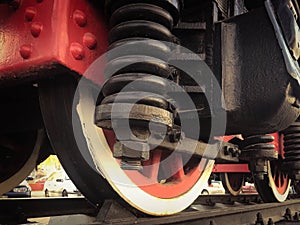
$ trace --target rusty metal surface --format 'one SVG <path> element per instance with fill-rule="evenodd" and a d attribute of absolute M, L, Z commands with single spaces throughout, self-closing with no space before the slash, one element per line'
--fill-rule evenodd
<path fill-rule="evenodd" d="M 274 30 L 266 11 L 263 7 L 230 19 L 221 24 L 222 68 L 222 86 L 227 114 L 227 134 L 237 133 L 241 133 L 249 135 L 267 133 L 271 133 L 275 131 L 284 129 L 296 120 L 299 110 L 297 103 L 297 95 L 298 87 L 296 81 L 291 78 L 286 69 L 281 50 L 277 41 Z"/>
<path fill-rule="evenodd" d="M 28 76 L 33 77 L 36 75 L 44 75 L 47 73 L 41 73 L 57 67 L 57 65 L 63 65 L 71 70 L 82 74 L 90 64 L 99 56 L 106 51 L 107 46 L 106 27 L 101 11 L 97 9 L 94 5 L 83 0 L 66 0 L 62 1 L 58 0 L 41 1 L 31 0 L 25 0 L 20 2 L 18 8 L 14 8 L 7 4 L 0 4 L 0 41 L 1 45 L 0 58 L 0 80 L 14 79 L 14 80 Z M 55 70 L 53 70 L 51 75 L 55 74 Z"/>
<path fill-rule="evenodd" d="M 134 120 L 138 120 L 156 123 L 165 125 L 169 127 L 173 127 L 173 115 L 169 111 L 152 106 L 140 104 L 120 103 L 116 103 L 112 104 L 105 104 L 97 106 L 95 114 L 96 115 L 95 120 L 97 125 L 103 127 L 110 129 L 112 128 L 111 121 L 123 120 L 125 119 Z"/>

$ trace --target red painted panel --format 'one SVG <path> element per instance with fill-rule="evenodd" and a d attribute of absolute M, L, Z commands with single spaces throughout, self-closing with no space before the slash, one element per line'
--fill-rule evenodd
<path fill-rule="evenodd" d="M 248 164 L 215 164 L 212 172 L 216 173 L 225 172 L 233 172 L 246 173 L 250 173 L 250 171 L 248 167 Z"/>
<path fill-rule="evenodd" d="M 101 10 L 95 8 L 87 0 L 23 0 L 17 10 L 6 4 L 0 4 L 0 80 L 21 78 L 36 75 L 46 75 L 45 71 L 56 68 L 54 65 L 60 64 L 78 73 L 82 74 L 92 62 L 107 50 L 107 30 Z"/>

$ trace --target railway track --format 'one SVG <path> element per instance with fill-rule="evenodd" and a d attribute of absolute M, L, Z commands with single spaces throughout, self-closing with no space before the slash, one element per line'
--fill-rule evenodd
<path fill-rule="evenodd" d="M 122 225 L 140 224 L 147 225 L 174 224 L 221 225 L 270 225 L 275 224 L 279 225 L 300 224 L 299 214 L 300 212 L 300 199 L 291 199 L 283 203 L 262 203 L 260 199 L 257 195 L 243 195 L 237 196 L 219 195 L 213 196 L 200 196 L 190 208 L 176 215 L 165 217 L 153 217 L 147 216 L 133 209 L 126 209 L 114 200 L 105 200 L 100 208 L 95 207 L 83 198 L 51 198 L 45 199 L 41 198 L 21 199 L 0 199 L 0 224 L 26 224 L 28 218 L 51 217 L 49 224 L 70 224 L 74 225 L 78 224 L 95 225 L 113 224 Z M 62 220 L 63 215 L 69 219 Z"/>

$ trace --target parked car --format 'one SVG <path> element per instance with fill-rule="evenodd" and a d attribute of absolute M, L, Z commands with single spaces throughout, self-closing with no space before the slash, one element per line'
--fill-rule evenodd
<path fill-rule="evenodd" d="M 44 184 L 46 181 L 46 179 L 44 178 L 39 178 L 41 179 L 31 181 L 30 183 L 29 181 L 30 188 L 31 186 L 32 191 L 43 191 L 44 189 Z"/>
<path fill-rule="evenodd" d="M 253 183 L 245 182 L 245 184 L 246 185 L 242 186 L 242 190 L 241 192 L 245 194 L 258 194 L 257 190 L 256 189 L 254 184 Z"/>
<path fill-rule="evenodd" d="M 220 194 L 225 194 L 225 190 L 223 186 L 222 181 L 212 180 L 211 181 L 207 186 L 202 189 L 201 194 L 203 195 Z"/>
<path fill-rule="evenodd" d="M 31 188 L 25 179 L 23 182 L 22 182 L 17 186 L 8 192 L 7 192 L 2 195 L 11 198 L 29 197 L 31 197 Z"/>
<path fill-rule="evenodd" d="M 75 194 L 80 195 L 80 193 L 77 188 L 73 183 L 66 173 L 62 172 L 64 173 L 57 172 L 59 173 L 53 172 L 55 173 L 51 175 L 44 184 L 44 192 L 46 197 L 55 196 L 59 196 L 66 197 L 70 194 Z"/>

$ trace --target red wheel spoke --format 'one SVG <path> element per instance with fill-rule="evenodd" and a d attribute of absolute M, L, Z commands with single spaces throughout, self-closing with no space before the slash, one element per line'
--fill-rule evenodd
<path fill-rule="evenodd" d="M 278 175 L 277 170 L 277 168 L 278 167 L 274 166 L 273 171 L 273 178 L 276 183 L 276 179 Z M 271 170 L 271 172 L 272 172 L 272 171 Z"/>
<path fill-rule="evenodd" d="M 143 174 L 148 177 L 152 180 L 156 180 L 157 181 L 159 170 L 160 163 L 162 156 L 162 151 L 160 150 L 154 150 L 151 154 L 152 156 L 150 160 L 144 162 L 143 164 L 144 168 L 143 170 Z"/>
<path fill-rule="evenodd" d="M 280 174 L 278 174 L 278 187 L 281 187 L 282 185 L 282 178 Z"/>
<path fill-rule="evenodd" d="M 185 175 L 184 169 L 183 168 L 182 155 L 177 153 L 172 153 L 171 155 L 166 158 L 162 165 L 164 171 L 168 178 L 177 179 L 182 179 Z"/>

